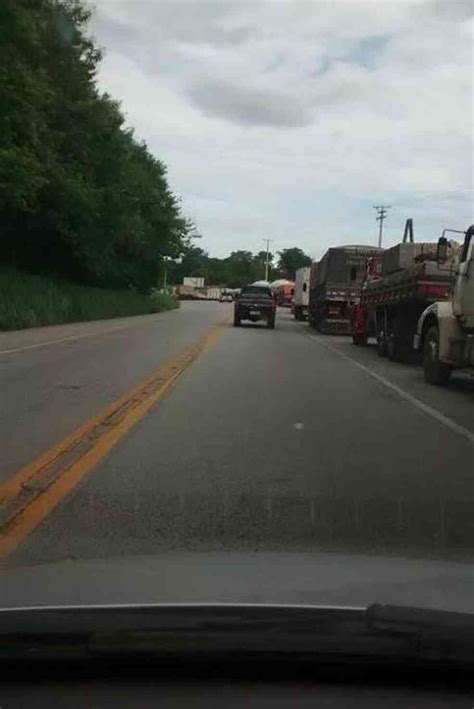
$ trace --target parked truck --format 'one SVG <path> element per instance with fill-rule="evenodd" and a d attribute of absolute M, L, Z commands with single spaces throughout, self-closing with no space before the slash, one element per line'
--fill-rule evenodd
<path fill-rule="evenodd" d="M 308 316 L 309 293 L 310 281 L 310 275 L 311 271 L 310 267 L 302 267 L 296 271 L 295 278 L 293 302 L 293 314 L 296 320 L 305 320 Z"/>
<path fill-rule="evenodd" d="M 456 260 L 458 253 L 457 244 L 451 244 L 445 262 L 441 265 L 436 259 L 437 242 L 414 243 L 413 223 L 410 218 L 406 223 L 403 242 L 368 260 L 359 298 L 352 311 L 352 332 L 354 345 L 366 345 L 368 337 L 376 337 L 378 354 L 398 361 L 410 359 L 414 355 L 413 341 L 419 317 L 428 305 L 436 301 L 448 300 L 454 276 Z"/>
<path fill-rule="evenodd" d="M 293 281 L 286 281 L 274 282 L 271 285 L 272 291 L 274 292 L 276 300 L 278 306 L 282 307 L 291 308 L 294 294 L 294 289 L 295 285 Z"/>
<path fill-rule="evenodd" d="M 474 224 L 464 232 L 464 240 L 457 266 L 451 296 L 448 300 L 435 302 L 425 309 L 418 320 L 414 342 L 415 349 L 423 354 L 423 365 L 425 378 L 428 383 L 440 385 L 447 382 L 453 369 L 474 368 Z M 441 269 L 449 260 L 449 243 L 443 233 L 438 243 L 437 254 L 437 262 Z M 446 229 L 444 233 L 456 231 Z"/>
<path fill-rule="evenodd" d="M 363 245 L 349 245 L 330 248 L 319 262 L 312 265 L 310 276 L 310 285 L 308 311 L 308 318 L 310 325 L 323 333 L 351 334 L 351 313 L 352 307 L 359 296 L 362 282 L 364 278 L 367 259 L 380 252 L 380 248 Z"/>

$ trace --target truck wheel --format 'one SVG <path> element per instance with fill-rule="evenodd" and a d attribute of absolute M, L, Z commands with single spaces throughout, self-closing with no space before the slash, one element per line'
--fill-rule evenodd
<path fill-rule="evenodd" d="M 234 313 L 234 319 L 233 323 L 234 327 L 239 327 L 241 324 L 241 320 L 240 316 L 236 313 Z"/>
<path fill-rule="evenodd" d="M 377 352 L 380 358 L 381 357 L 387 357 L 387 343 L 385 338 L 382 334 L 377 337 Z"/>
<path fill-rule="evenodd" d="M 451 366 L 440 361 L 439 356 L 439 328 L 435 325 L 428 329 L 425 339 L 423 353 L 423 364 L 425 380 L 430 384 L 439 385 L 445 384 L 449 381 L 451 374 Z"/>
<path fill-rule="evenodd" d="M 395 334 L 390 334 L 386 341 L 386 350 L 388 358 L 392 361 L 400 361 L 401 358 L 400 353 L 400 346 Z"/>
<path fill-rule="evenodd" d="M 275 315 L 271 316 L 270 316 L 267 322 L 267 328 L 272 329 L 276 328 L 275 327 Z"/>

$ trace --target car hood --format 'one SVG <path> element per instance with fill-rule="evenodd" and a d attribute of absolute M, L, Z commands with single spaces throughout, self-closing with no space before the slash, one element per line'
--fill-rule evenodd
<path fill-rule="evenodd" d="M 167 553 L 89 561 L 69 560 L 51 564 L 3 568 L 0 589 L 0 607 L 132 603 L 246 603 L 301 604 L 364 607 L 373 603 L 405 605 L 474 613 L 474 565 L 456 562 L 328 553 L 198 553 Z"/>

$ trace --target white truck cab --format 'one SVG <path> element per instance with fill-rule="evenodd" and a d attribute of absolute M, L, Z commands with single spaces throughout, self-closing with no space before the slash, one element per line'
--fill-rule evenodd
<path fill-rule="evenodd" d="M 443 384 L 448 381 L 453 369 L 474 367 L 474 224 L 464 232 L 465 237 L 455 275 L 452 296 L 449 301 L 432 303 L 421 315 L 418 322 L 414 343 L 415 350 L 423 353 L 423 367 L 426 381 L 432 384 Z M 440 265 L 446 262 L 448 242 L 444 236 L 444 232 L 453 230 L 445 230 L 438 243 L 437 260 Z"/>

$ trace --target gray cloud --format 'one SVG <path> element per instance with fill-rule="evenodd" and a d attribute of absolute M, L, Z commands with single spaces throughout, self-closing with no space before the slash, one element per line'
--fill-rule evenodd
<path fill-rule="evenodd" d="M 300 127 L 310 125 L 313 119 L 310 110 L 297 101 L 293 96 L 280 92 L 260 89 L 243 85 L 234 85 L 220 81 L 209 81 L 193 85 L 188 90 L 187 94 L 192 103 L 208 115 L 216 116 L 240 125 L 259 125 L 287 127 Z"/>
<path fill-rule="evenodd" d="M 200 0 L 88 0 L 97 7 L 91 30 L 107 51 L 99 72 L 100 87 L 121 100 L 128 122 L 167 165 L 171 185 L 183 199 L 183 210 L 194 219 L 203 235 L 202 246 L 223 256 L 238 244 L 242 248 L 259 249 L 262 235 L 270 234 L 279 248 L 296 243 L 319 257 L 329 244 L 352 240 L 368 244 L 376 235 L 372 205 L 385 200 L 393 205 L 387 227 L 387 243 L 398 238 L 406 216 L 415 215 L 417 233 L 436 235 L 443 226 L 461 226 L 472 221 L 470 202 L 458 196 L 472 188 L 472 79 L 470 70 L 473 25 L 467 20 L 472 10 L 471 0 L 408 0 L 376 3 L 372 0 L 285 1 L 223 0 L 213 3 Z M 444 197 L 456 194 L 455 202 Z"/>
<path fill-rule="evenodd" d="M 147 36 L 149 42 L 156 42 L 158 48 L 162 42 L 182 42 L 191 44 L 221 47 L 239 45 L 258 35 L 259 29 L 244 22 L 228 24 L 229 16 L 232 17 L 232 9 L 227 3 L 186 0 L 178 3 L 174 0 L 161 0 L 155 3 L 148 0 L 121 0 L 119 4 L 115 2 L 101 2 L 96 13 L 96 24 L 100 28 L 101 36 L 111 42 L 115 39 L 135 41 L 137 37 Z"/>

